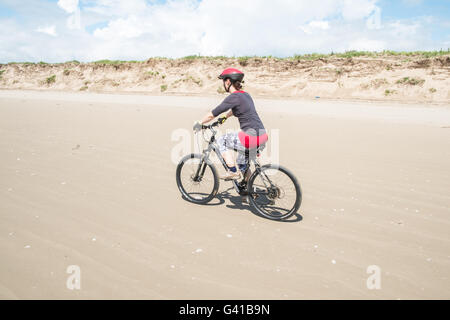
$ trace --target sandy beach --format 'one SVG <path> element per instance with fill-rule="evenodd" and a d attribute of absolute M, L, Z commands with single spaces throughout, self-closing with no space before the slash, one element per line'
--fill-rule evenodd
<path fill-rule="evenodd" d="M 17 91 L 0 91 L 0 299 L 450 299 L 450 106 L 324 100 L 254 99 L 266 128 L 279 131 L 280 150 L 279 161 L 297 176 L 303 189 L 303 203 L 295 219 L 285 222 L 273 222 L 255 215 L 232 190 L 230 182 L 221 182 L 218 196 L 210 205 L 202 206 L 191 204 L 182 199 L 175 182 L 175 165 L 170 158 L 177 143 L 171 138 L 175 129 L 191 130 L 193 122 L 219 103 L 224 96 L 148 96 L 144 95 Z M 381 269 L 381 289 L 367 289 L 367 268 L 374 265 Z M 81 290 L 69 290 L 66 285 L 70 265 L 80 266 Z M 235 119 L 226 123 L 225 129 L 238 128 Z"/>

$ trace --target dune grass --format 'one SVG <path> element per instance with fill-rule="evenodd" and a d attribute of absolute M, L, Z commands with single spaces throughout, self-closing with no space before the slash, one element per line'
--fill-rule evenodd
<path fill-rule="evenodd" d="M 77 60 L 73 60 L 65 62 L 65 64 L 79 64 L 81 63 Z"/>
<path fill-rule="evenodd" d="M 97 64 L 115 65 L 119 64 L 128 63 L 142 63 L 143 61 L 132 60 L 128 61 L 122 60 L 110 60 L 104 59 L 106 60 L 100 60 L 92 62 L 92 63 Z"/>
<path fill-rule="evenodd" d="M 316 53 L 301 55 L 294 55 L 293 59 L 298 60 L 315 60 L 334 57 L 343 58 L 368 57 L 398 56 L 413 57 L 419 57 L 428 58 L 441 56 L 446 55 L 450 55 L 450 49 L 446 50 L 446 51 L 442 50 L 438 51 L 413 51 L 409 52 L 401 51 L 395 51 L 387 50 L 379 52 L 359 51 L 348 51 L 343 53 L 339 53 L 323 54 Z"/>
<path fill-rule="evenodd" d="M 283 60 L 292 60 L 296 61 L 303 60 L 312 61 L 321 59 L 342 58 L 354 58 L 363 57 L 372 58 L 392 56 L 405 57 L 407 62 L 409 58 L 430 58 L 448 55 L 450 55 L 450 48 L 446 50 L 432 51 L 398 51 L 386 50 L 378 52 L 362 51 L 350 51 L 339 53 L 335 53 L 333 52 L 328 54 L 320 53 L 298 54 L 287 57 L 279 57 L 270 55 L 266 56 L 228 56 L 212 56 L 190 55 L 180 58 L 154 57 L 149 59 L 176 60 L 195 60 L 199 59 L 210 60 L 218 60 L 237 59 L 239 64 L 243 66 L 247 65 L 252 60 L 262 59 Z M 143 63 L 147 60 L 114 60 L 104 59 L 91 62 L 86 62 L 86 64 L 118 65 L 128 63 Z M 64 64 L 81 64 L 81 62 L 75 60 L 59 63 L 48 63 L 41 61 L 37 63 L 33 62 L 13 62 L 5 63 L 8 65 L 20 64 L 25 65 L 33 65 Z"/>
<path fill-rule="evenodd" d="M 386 89 L 384 94 L 386 95 L 384 96 L 388 96 L 392 95 L 397 94 L 397 91 L 395 90 Z"/>
<path fill-rule="evenodd" d="M 208 60 L 225 59 L 237 59 L 240 64 L 244 67 L 251 59 L 264 59 L 287 60 L 314 60 L 337 57 L 338 58 L 372 57 L 394 56 L 415 57 L 420 57 L 427 58 L 450 55 L 450 48 L 446 50 L 432 51 L 413 51 L 409 52 L 403 51 L 397 51 L 387 50 L 378 52 L 362 51 L 349 51 L 341 53 L 334 53 L 334 52 L 327 54 L 320 53 L 298 54 L 289 57 L 263 56 L 240 56 L 236 57 L 218 56 L 211 56 L 191 55 L 180 58 L 182 60 L 187 60 L 204 59 Z M 164 58 L 162 59 L 174 60 L 178 59 Z"/>
<path fill-rule="evenodd" d="M 386 50 L 378 52 L 364 51 L 348 51 L 341 53 L 335 53 L 333 52 L 328 54 L 320 53 L 298 54 L 289 57 L 263 56 L 240 56 L 236 57 L 216 56 L 209 56 L 193 55 L 180 58 L 184 60 L 205 59 L 209 60 L 220 59 L 237 59 L 242 66 L 246 66 L 251 59 L 264 59 L 287 60 L 310 60 L 327 59 L 335 57 L 340 58 L 370 57 L 396 56 L 413 57 L 419 57 L 428 58 L 446 55 L 450 55 L 450 48 L 446 50 L 432 51 L 410 51 L 412 52 Z"/>
<path fill-rule="evenodd" d="M 401 79 L 395 82 L 397 83 L 395 84 L 408 85 L 414 86 L 419 85 L 419 86 L 424 84 L 425 82 L 425 80 L 423 79 L 412 78 L 408 77 L 405 77 Z"/>
<path fill-rule="evenodd" d="M 56 75 L 53 75 L 51 76 L 47 78 L 46 78 L 45 82 L 49 85 L 55 83 L 56 81 Z"/>

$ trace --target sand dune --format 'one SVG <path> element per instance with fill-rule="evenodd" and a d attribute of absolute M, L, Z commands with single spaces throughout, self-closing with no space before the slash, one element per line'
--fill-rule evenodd
<path fill-rule="evenodd" d="M 0 91 L 0 299 L 56 298 L 61 299 L 97 298 L 228 299 L 328 299 L 333 298 L 354 299 L 450 299 L 450 293 L 450 128 L 450 108 L 446 107 L 347 102 L 255 99 L 267 129 L 280 129 L 280 163 L 291 169 L 299 179 L 304 192 L 303 204 L 298 215 L 291 222 L 273 222 L 258 217 L 230 190 L 231 184 L 222 182 L 217 199 L 207 206 L 198 206 L 182 200 L 175 182 L 175 164 L 171 162 L 171 152 L 176 142 L 171 140 L 172 131 L 181 128 L 190 130 L 193 121 L 220 101 L 221 97 L 175 97 L 74 93 Z M 378 265 L 382 271 L 381 290 L 368 290 L 366 283 L 369 265 Z M 68 265 L 78 265 L 81 270 L 81 290 L 67 290 Z M 237 127 L 237 122 L 228 121 L 225 128 Z"/>
<path fill-rule="evenodd" d="M 102 92 L 141 92 L 166 95 L 183 94 L 214 95 L 223 96 L 224 90 L 216 76 L 226 67 L 233 66 L 243 70 L 246 74 L 245 89 L 259 97 L 285 97 L 315 99 L 317 97 L 323 98 L 363 100 L 444 103 L 450 103 L 450 55 L 431 57 L 420 55 L 388 55 L 378 54 L 374 56 L 364 56 L 348 57 L 330 56 L 319 58 L 292 58 L 288 59 L 266 58 L 240 58 L 200 57 L 176 59 L 153 58 L 143 62 L 113 62 L 107 61 L 92 63 L 31 64 L 25 63 L 0 65 L 0 89 L 17 89 Z"/>

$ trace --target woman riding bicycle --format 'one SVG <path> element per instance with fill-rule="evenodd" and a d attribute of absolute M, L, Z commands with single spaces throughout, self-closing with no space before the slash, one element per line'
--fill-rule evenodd
<path fill-rule="evenodd" d="M 221 114 L 227 112 L 224 117 L 219 118 L 219 123 L 224 123 L 228 117 L 235 116 L 238 118 L 241 131 L 226 134 L 220 137 L 217 142 L 220 148 L 220 151 L 228 167 L 226 174 L 220 178 L 227 180 L 232 180 L 239 179 L 241 175 L 240 171 L 246 172 L 245 161 L 245 153 L 239 153 L 237 160 L 239 171 L 237 168 L 233 150 L 237 150 L 254 149 L 258 147 L 262 149 L 267 141 L 268 137 L 263 124 L 256 111 L 254 103 L 250 95 L 246 92 L 242 91 L 242 84 L 245 73 L 233 68 L 227 68 L 222 72 L 218 78 L 222 80 L 225 91 L 230 94 L 223 102 L 210 112 L 203 117 L 203 119 L 195 123 L 194 130 L 200 130 L 201 126 L 211 121 Z M 246 181 L 252 173 L 248 169 L 245 177 Z"/>

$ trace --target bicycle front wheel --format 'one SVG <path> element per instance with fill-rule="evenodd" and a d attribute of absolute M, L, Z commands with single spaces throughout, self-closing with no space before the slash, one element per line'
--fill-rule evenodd
<path fill-rule="evenodd" d="M 198 154 L 191 154 L 184 157 L 177 166 L 176 175 L 177 186 L 184 197 L 189 201 L 198 204 L 205 204 L 212 200 L 217 193 L 219 186 L 219 180 L 217 171 L 212 163 L 204 161 L 202 155 Z"/>
<path fill-rule="evenodd" d="M 300 207 L 302 199 L 302 194 L 300 186 L 295 176 L 287 169 L 281 166 L 275 165 L 266 165 L 253 173 L 249 180 L 248 187 L 249 199 L 252 206 L 263 216 L 272 220 L 282 220 L 287 219 L 297 212 Z"/>

